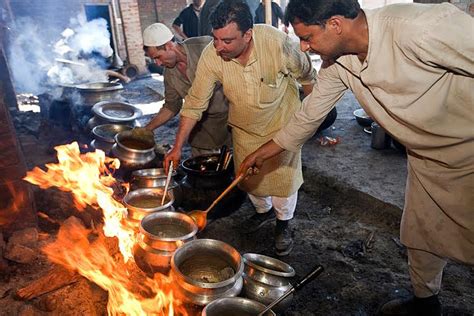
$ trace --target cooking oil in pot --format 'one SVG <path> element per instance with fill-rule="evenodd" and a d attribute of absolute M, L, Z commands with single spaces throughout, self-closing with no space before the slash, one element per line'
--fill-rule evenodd
<path fill-rule="evenodd" d="M 189 229 L 190 228 L 175 224 L 157 224 L 153 226 L 148 228 L 147 231 L 157 237 L 162 238 L 176 238 L 184 236 L 188 234 L 189 234 Z"/>
<path fill-rule="evenodd" d="M 162 196 L 158 195 L 140 195 L 142 196 L 137 196 L 130 198 L 127 203 L 135 207 L 142 208 L 155 208 L 161 206 L 161 202 Z M 167 201 L 165 199 L 165 205 Z"/>

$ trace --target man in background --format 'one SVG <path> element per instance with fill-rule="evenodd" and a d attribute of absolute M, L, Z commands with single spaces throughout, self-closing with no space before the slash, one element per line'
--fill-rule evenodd
<path fill-rule="evenodd" d="M 193 2 L 187 7 L 181 11 L 177 18 L 173 21 L 172 26 L 173 29 L 183 40 L 192 37 L 199 36 L 199 25 L 200 13 L 204 0 L 193 0 Z"/>
<path fill-rule="evenodd" d="M 283 12 L 280 6 L 276 3 L 272 1 L 271 2 L 271 14 L 272 18 L 271 23 L 275 28 L 279 28 L 279 21 L 283 22 L 284 18 Z M 265 18 L 265 2 L 266 1 L 262 0 L 259 5 L 255 12 L 255 16 L 254 21 L 256 23 L 266 23 Z M 287 26 L 284 26 L 284 30 L 287 34 L 288 31 L 286 27 Z"/>

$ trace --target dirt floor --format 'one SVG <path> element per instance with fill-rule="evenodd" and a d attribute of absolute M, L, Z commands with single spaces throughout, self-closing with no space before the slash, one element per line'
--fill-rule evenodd
<path fill-rule="evenodd" d="M 410 295 L 410 284 L 407 269 L 405 249 L 399 242 L 399 224 L 403 199 L 403 169 L 386 184 L 387 178 L 384 173 L 404 165 L 403 155 L 395 150 L 377 154 L 387 158 L 380 166 L 387 165 L 387 170 L 378 170 L 366 163 L 362 166 L 351 163 L 351 159 L 362 160 L 368 156 L 356 149 L 368 151 L 367 135 L 353 136 L 358 127 L 343 108 L 347 104 L 340 104 L 338 119 L 335 124 L 325 135 L 342 136 L 342 142 L 332 148 L 320 148 L 316 135 L 303 152 L 303 167 L 305 182 L 300 190 L 295 218 L 295 246 L 290 255 L 280 259 L 294 267 L 297 275 L 290 280 L 295 283 L 319 263 L 326 269 L 321 276 L 295 294 L 292 304 L 282 315 L 290 316 L 305 315 L 375 315 L 380 304 L 392 298 Z M 49 300 L 55 302 L 54 308 L 45 308 L 41 298 L 26 303 L 13 298 L 14 291 L 44 274 L 52 266 L 43 255 L 36 261 L 25 265 L 9 263 L 9 267 L 2 274 L 0 282 L 0 315 L 106 315 L 107 294 L 94 284 L 84 280 L 48 294 Z M 39 114 L 27 113 L 15 113 L 13 117 L 29 168 L 55 160 L 52 146 L 77 140 L 84 145 L 91 141 L 87 135 L 81 135 L 50 123 L 44 129 Z M 248 235 L 243 232 L 241 222 L 255 212 L 247 199 L 236 211 L 229 216 L 214 220 L 198 237 L 222 240 L 236 248 L 242 254 L 250 252 L 276 257 L 273 248 L 273 224 L 268 224 L 256 233 Z M 446 315 L 474 315 L 474 269 L 455 263 L 449 263 L 446 268 L 440 298 Z M 58 224 L 75 212 L 68 194 L 51 189 L 43 190 L 33 186 L 38 210 L 49 215 L 50 220 L 39 218 L 40 244 L 47 244 L 57 234 Z M 135 81 L 125 87 L 124 97 L 132 103 L 147 103 L 159 100 L 158 93 L 146 86 L 163 87 L 148 78 Z M 161 144 L 172 144 L 177 123 L 176 119 L 156 131 L 156 140 Z M 358 105 L 349 94 L 343 101 L 353 107 Z M 381 157 L 371 153 L 368 161 L 379 161 Z M 335 165 L 327 162 L 336 155 L 340 161 Z M 384 196 L 380 193 L 385 185 L 389 192 Z M 371 170 L 371 178 L 363 177 L 367 170 Z"/>

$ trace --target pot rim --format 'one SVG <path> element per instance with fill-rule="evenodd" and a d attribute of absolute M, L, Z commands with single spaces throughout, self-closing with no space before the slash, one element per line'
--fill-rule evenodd
<path fill-rule="evenodd" d="M 101 92 L 108 91 L 123 90 L 123 85 L 119 83 L 101 82 L 86 82 L 88 83 L 83 83 L 75 85 L 73 87 L 81 91 L 90 92 Z M 99 85 L 103 85 L 103 87 L 99 87 Z M 96 85 L 98 86 L 93 86 Z"/>
<path fill-rule="evenodd" d="M 235 283 L 242 275 L 244 268 L 242 257 L 238 251 L 233 247 L 226 243 L 218 240 L 212 239 L 196 239 L 186 243 L 182 246 L 177 249 L 174 253 L 171 260 L 171 269 L 176 275 L 179 279 L 183 280 L 188 284 L 205 289 L 223 288 L 224 287 Z M 182 273 L 176 264 L 176 256 L 197 244 L 202 244 L 214 245 L 213 249 L 214 248 L 222 249 L 226 249 L 231 252 L 230 256 L 238 255 L 239 259 L 238 268 L 232 277 L 223 281 L 214 283 L 202 282 L 196 280 Z"/>
<path fill-rule="evenodd" d="M 167 174 L 165 173 L 163 168 L 149 168 L 147 169 L 142 169 L 136 170 L 132 172 L 132 177 L 138 178 L 141 179 L 152 179 L 159 178 L 157 179 L 163 178 L 167 179 Z M 172 172 L 172 177 L 176 176 L 177 172 L 175 168 Z"/>
<path fill-rule="evenodd" d="M 180 212 L 170 211 L 164 211 L 160 212 L 155 212 L 147 215 L 143 217 L 140 223 L 139 229 L 142 234 L 147 237 L 154 240 L 174 242 L 175 241 L 182 241 L 191 238 L 197 234 L 198 228 L 196 224 L 192 218 L 186 214 Z M 163 237 L 159 237 L 147 231 L 143 226 L 146 221 L 150 221 L 157 218 L 177 218 L 188 224 L 192 227 L 192 231 L 185 235 L 179 237 L 169 238 Z"/>
<path fill-rule="evenodd" d="M 172 205 L 175 199 L 167 192 L 169 198 L 168 202 L 158 207 L 150 208 L 141 207 L 137 207 L 128 203 L 131 197 L 142 195 L 151 195 L 146 193 L 152 193 L 158 191 L 163 192 L 164 190 L 160 188 L 139 188 L 128 192 L 124 197 L 122 201 L 127 210 L 132 209 L 132 212 L 138 212 L 136 211 L 147 213 L 151 213 L 166 209 Z M 166 197 L 165 200 L 166 202 Z"/>
<path fill-rule="evenodd" d="M 216 157 L 216 160 L 220 160 L 219 159 L 220 154 L 206 154 L 202 155 L 191 157 L 182 161 L 180 165 L 186 173 L 187 174 L 202 176 L 206 177 L 214 176 L 212 177 L 218 176 L 229 173 L 231 169 L 232 168 L 228 168 L 225 170 L 221 170 L 217 171 L 213 170 L 207 170 L 203 172 L 199 170 L 192 169 L 185 165 L 189 163 L 189 162 L 198 158 L 202 158 L 207 157 L 207 158 Z"/>
<path fill-rule="evenodd" d="M 101 124 L 96 126 L 92 129 L 92 133 L 96 139 L 100 140 L 101 141 L 113 144 L 115 141 L 115 135 L 120 132 L 123 131 L 130 130 L 133 128 L 127 125 L 114 123 L 108 123 L 106 124 Z M 103 135 L 101 135 L 99 131 L 104 129 L 107 130 L 111 130 L 115 132 L 116 132 L 113 138 L 108 138 Z"/>
<path fill-rule="evenodd" d="M 295 271 L 293 267 L 286 263 L 280 260 L 267 256 L 261 254 L 251 253 L 245 253 L 242 257 L 245 264 L 257 270 L 273 275 L 284 277 L 291 277 L 295 276 Z M 257 260 L 262 261 L 266 263 L 271 263 L 269 264 L 277 265 L 287 271 L 278 271 L 267 268 L 262 266 L 255 262 Z"/>
<path fill-rule="evenodd" d="M 129 130 L 127 131 L 123 131 L 116 134 L 114 138 L 118 148 L 119 147 L 120 148 L 131 153 L 144 154 L 151 153 L 149 152 L 154 152 L 155 146 L 154 144 L 152 147 L 145 149 L 136 149 L 130 148 L 122 144 L 120 138 L 125 132 L 129 132 Z"/>

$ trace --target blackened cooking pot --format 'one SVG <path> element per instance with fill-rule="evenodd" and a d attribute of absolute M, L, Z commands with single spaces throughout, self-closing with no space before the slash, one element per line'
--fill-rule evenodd
<path fill-rule="evenodd" d="M 233 163 L 231 162 L 228 169 L 216 171 L 220 154 L 211 154 L 198 156 L 187 159 L 182 162 L 181 166 L 186 175 L 181 184 L 182 191 L 185 198 L 182 202 L 182 206 L 184 210 L 189 211 L 199 209 L 207 209 L 212 203 L 230 184 L 233 180 Z M 240 207 L 245 198 L 246 193 L 237 188 L 235 188 L 225 196 L 213 209 L 207 217 L 213 219 L 229 215 Z"/>

